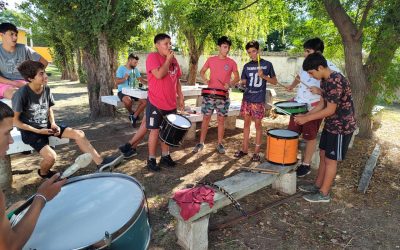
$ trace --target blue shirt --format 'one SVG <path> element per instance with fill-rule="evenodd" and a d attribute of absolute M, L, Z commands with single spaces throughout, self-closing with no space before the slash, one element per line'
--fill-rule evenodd
<path fill-rule="evenodd" d="M 122 88 L 126 88 L 131 86 L 134 87 L 135 87 L 135 85 L 136 79 L 141 77 L 141 75 L 138 69 L 137 68 L 131 69 L 126 68 L 126 66 L 122 65 L 123 66 L 119 66 L 116 73 L 116 77 L 119 78 L 125 78 L 125 75 L 128 74 L 129 76 L 127 80 L 122 83 L 118 85 L 118 90 L 119 92 L 122 91 Z"/>
<path fill-rule="evenodd" d="M 258 76 L 258 61 L 250 61 L 244 65 L 241 77 L 241 79 L 246 80 L 246 88 L 244 93 L 243 98 L 246 102 L 257 103 L 261 103 L 265 102 L 265 98 L 266 92 L 267 81 L 263 79 Z M 263 74 L 270 77 L 275 77 L 275 74 L 272 63 L 263 59 L 260 59 L 260 65 L 263 71 Z"/>

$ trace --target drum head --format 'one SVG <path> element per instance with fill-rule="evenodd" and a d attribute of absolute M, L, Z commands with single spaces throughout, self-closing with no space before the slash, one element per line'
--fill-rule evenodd
<path fill-rule="evenodd" d="M 75 249 L 89 246 L 103 239 L 106 231 L 112 234 L 121 228 L 136 215 L 143 203 L 144 197 L 142 189 L 134 179 L 128 176 L 120 174 L 93 174 L 91 175 L 71 178 L 67 184 L 63 186 L 61 192 L 52 200 L 47 203 L 41 213 L 37 224 L 30 239 L 24 247 L 24 249 Z"/>
<path fill-rule="evenodd" d="M 271 135 L 272 137 L 279 138 L 284 138 L 289 139 L 294 138 L 298 138 L 299 134 L 296 132 L 290 130 L 284 129 L 270 129 L 267 134 Z"/>
<path fill-rule="evenodd" d="M 306 105 L 306 104 L 295 102 L 288 101 L 284 101 L 282 102 L 278 102 L 273 105 L 283 108 L 286 108 L 301 107 L 305 105 Z"/>
<path fill-rule="evenodd" d="M 177 127 L 184 128 L 190 128 L 191 126 L 191 122 L 186 118 L 180 115 L 176 114 L 168 114 L 166 117 L 167 120 L 171 123 Z"/>

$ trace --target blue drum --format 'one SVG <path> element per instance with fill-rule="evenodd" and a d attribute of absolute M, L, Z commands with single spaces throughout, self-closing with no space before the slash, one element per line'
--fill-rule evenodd
<path fill-rule="evenodd" d="M 61 192 L 52 200 L 48 202 L 42 211 L 32 235 L 23 249 L 53 250 L 72 249 L 116 249 L 120 250 L 133 249 L 147 249 L 150 241 L 151 232 L 143 188 L 138 181 L 127 175 L 115 173 L 96 173 L 72 178 L 63 186 Z M 18 215 L 13 224 L 19 223 Z"/>

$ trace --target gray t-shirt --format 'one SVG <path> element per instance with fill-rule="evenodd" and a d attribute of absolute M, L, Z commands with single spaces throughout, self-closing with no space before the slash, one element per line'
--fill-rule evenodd
<path fill-rule="evenodd" d="M 2 44 L 0 44 L 0 74 L 1 76 L 10 80 L 22 80 L 24 79 L 19 72 L 17 68 L 23 62 L 27 60 L 39 61 L 41 57 L 37 52 L 27 46 L 23 44 L 16 44 L 16 49 L 14 52 L 10 53 L 4 50 Z"/>
<path fill-rule="evenodd" d="M 15 112 L 20 112 L 20 120 L 24 123 L 36 128 L 47 128 L 48 122 L 49 112 L 49 108 L 54 105 L 54 100 L 53 96 L 50 91 L 50 88 L 46 85 L 42 93 L 41 94 L 37 94 L 33 92 L 29 85 L 25 85 L 17 90 L 12 99 L 12 107 Z"/>

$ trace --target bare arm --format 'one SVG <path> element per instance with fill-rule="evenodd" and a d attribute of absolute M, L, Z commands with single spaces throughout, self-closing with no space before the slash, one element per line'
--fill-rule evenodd
<path fill-rule="evenodd" d="M 204 65 L 200 71 L 200 75 L 202 79 L 204 84 L 208 84 L 209 80 L 207 79 L 205 74 L 208 69 L 209 68 Z"/>
<path fill-rule="evenodd" d="M 233 81 L 232 79 L 229 83 L 230 86 L 235 86 L 240 80 L 239 73 L 238 71 L 234 71 L 233 74 L 234 76 Z"/>
<path fill-rule="evenodd" d="M 4 77 L 0 76 L 0 83 L 1 83 L 17 87 L 21 87 L 25 85 L 25 84 L 18 81 L 16 81 L 10 80 Z"/>
<path fill-rule="evenodd" d="M 159 80 L 165 77 L 168 73 L 169 67 L 171 63 L 173 58 L 174 58 L 174 54 L 173 51 L 170 51 L 170 54 L 168 54 L 166 60 L 161 67 L 151 70 L 152 74 Z"/>
<path fill-rule="evenodd" d="M 20 116 L 21 112 L 14 112 L 14 117 L 13 122 L 14 126 L 15 126 L 20 129 L 33 132 L 39 134 L 53 135 L 55 133 L 50 129 L 45 128 L 43 129 L 38 129 L 31 126 L 22 122 L 20 119 Z"/>
<path fill-rule="evenodd" d="M 286 89 L 288 91 L 292 91 L 300 82 L 300 80 L 296 77 L 291 84 L 292 85 L 287 86 Z"/>
<path fill-rule="evenodd" d="M 314 111 L 316 112 L 310 112 L 305 115 L 299 115 L 294 117 L 295 122 L 301 125 L 305 123 L 310 121 L 324 118 L 332 115 L 335 113 L 337 105 L 336 103 L 328 102 L 326 107 L 320 110 Z M 321 105 L 319 105 L 315 108 L 317 108 Z"/>
<path fill-rule="evenodd" d="M 178 102 L 178 108 L 181 110 L 185 109 L 184 108 L 184 96 L 183 96 L 181 84 L 179 78 L 176 86 L 176 87 Z"/>

